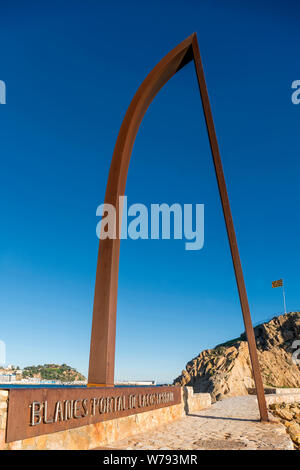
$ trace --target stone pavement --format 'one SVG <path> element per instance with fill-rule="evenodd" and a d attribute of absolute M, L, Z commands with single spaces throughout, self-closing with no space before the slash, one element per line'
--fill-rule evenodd
<path fill-rule="evenodd" d="M 252 450 L 260 449 L 264 450 L 287 449 L 293 450 L 293 443 L 287 434 L 283 425 L 278 422 L 266 423 L 260 423 L 256 396 L 242 396 L 225 399 L 214 404 L 209 409 L 194 412 L 183 418 L 169 424 L 164 425 L 154 430 L 140 434 L 112 443 L 107 449 L 125 449 L 130 450 L 137 449 L 183 450 L 185 449 L 194 450 L 242 449 Z"/>

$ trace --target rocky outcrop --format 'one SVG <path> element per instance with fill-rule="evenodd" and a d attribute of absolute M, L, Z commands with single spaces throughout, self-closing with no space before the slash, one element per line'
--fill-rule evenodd
<path fill-rule="evenodd" d="M 285 425 L 286 429 L 292 440 L 294 444 L 296 449 L 300 450 L 300 403 L 294 403 L 288 404 L 284 403 L 278 404 L 270 404 L 269 408 L 272 414 L 277 418 Z"/>
<path fill-rule="evenodd" d="M 174 380 L 174 384 L 194 386 L 195 392 L 210 393 L 214 401 L 227 396 L 244 395 L 248 393 L 248 388 L 254 387 L 254 383 L 246 338 L 244 334 L 238 338 L 217 346 L 213 349 L 203 351 L 196 357 L 188 363 L 180 376 Z M 270 387 L 300 387 L 300 366 L 293 362 L 292 355 L 296 350 L 291 346 L 296 339 L 300 340 L 300 312 L 291 312 L 291 313 L 275 317 L 271 321 L 259 325 L 254 329 L 258 351 L 259 361 L 264 384 Z"/>
<path fill-rule="evenodd" d="M 45 365 L 31 366 L 24 367 L 22 374 L 23 378 L 36 378 L 46 380 L 52 380 L 64 382 L 85 381 L 85 377 L 75 369 L 70 366 L 66 364 L 59 365 L 57 364 L 43 364 Z"/>

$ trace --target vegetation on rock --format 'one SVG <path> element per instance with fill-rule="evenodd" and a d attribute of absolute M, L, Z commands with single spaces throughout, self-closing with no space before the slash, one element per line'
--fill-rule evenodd
<path fill-rule="evenodd" d="M 60 365 L 54 364 L 43 364 L 45 365 L 32 366 L 28 366 L 24 368 L 22 374 L 23 378 L 37 378 L 47 380 L 58 380 L 64 382 L 83 381 L 87 379 L 75 369 L 65 364 Z"/>

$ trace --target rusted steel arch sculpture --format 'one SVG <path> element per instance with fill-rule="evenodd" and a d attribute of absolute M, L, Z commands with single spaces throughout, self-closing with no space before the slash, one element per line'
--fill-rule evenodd
<path fill-rule="evenodd" d="M 223 171 L 206 84 L 196 34 L 194 33 L 177 46 L 162 59 L 148 75 L 138 89 L 127 111 L 119 132 L 112 159 L 105 196 L 105 203 L 113 204 L 119 215 L 119 196 L 124 196 L 129 164 L 133 146 L 139 127 L 147 109 L 157 93 L 168 81 L 175 74 L 190 61 L 194 61 L 207 129 L 229 241 L 248 343 L 253 372 L 257 392 L 261 421 L 268 421 L 268 416 L 262 380 L 258 360 L 255 339 L 240 259 Z M 114 386 L 115 341 L 120 238 L 115 239 L 100 239 L 97 265 L 90 353 L 88 386 Z M 117 218 L 116 234 L 119 234 L 121 221 Z"/>

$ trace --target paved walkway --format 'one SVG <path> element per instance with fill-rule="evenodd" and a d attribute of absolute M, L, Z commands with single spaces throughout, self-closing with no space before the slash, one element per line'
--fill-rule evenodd
<path fill-rule="evenodd" d="M 192 413 L 186 417 L 146 433 L 138 434 L 123 440 L 115 442 L 108 449 L 158 449 L 162 450 L 207 449 L 261 449 L 265 450 L 286 449 L 293 449 L 292 442 L 288 436 L 283 425 L 278 423 L 260 423 L 257 404 L 255 395 L 229 398 L 218 402 L 208 409 Z"/>

